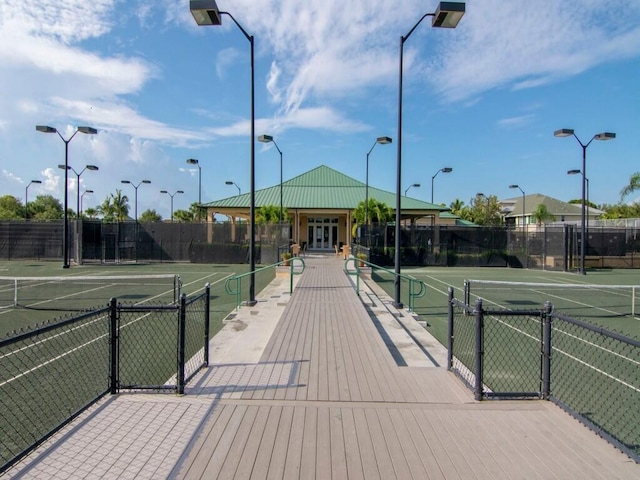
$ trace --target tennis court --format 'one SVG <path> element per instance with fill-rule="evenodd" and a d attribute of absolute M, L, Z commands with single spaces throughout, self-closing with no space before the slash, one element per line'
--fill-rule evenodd
<path fill-rule="evenodd" d="M 248 265 L 200 264 L 184 263 L 97 265 L 74 266 L 66 271 L 58 262 L 11 261 L 0 263 L 0 277 L 29 277 L 38 279 L 24 282 L 0 281 L 0 338 L 19 330 L 75 314 L 83 310 L 106 306 L 113 296 L 120 302 L 133 305 L 140 304 L 164 304 L 173 302 L 177 289 L 173 278 L 179 277 L 179 292 L 189 295 L 202 292 L 206 283 L 211 285 L 210 327 L 212 336 L 221 328 L 223 318 L 235 308 L 235 298 L 225 293 L 224 284 L 227 278 L 248 271 Z M 270 269 L 256 274 L 256 295 L 273 279 L 274 271 Z M 241 290 L 248 295 L 248 277 Z M 81 282 L 72 280 L 81 277 Z"/>
<path fill-rule="evenodd" d="M 418 268 L 404 267 L 401 272 L 425 282 L 428 291 L 424 297 L 416 299 L 415 311 L 427 325 L 427 329 L 442 343 L 446 346 L 447 330 L 447 298 L 449 286 L 453 287 L 455 297 L 462 300 L 464 296 L 464 286 L 466 280 L 481 280 L 528 283 L 517 288 L 513 285 L 487 285 L 471 284 L 469 302 L 473 304 L 478 296 L 483 299 L 485 308 L 529 309 L 542 307 L 546 301 L 551 301 L 556 311 L 596 324 L 634 338 L 640 338 L 640 295 L 630 287 L 640 285 L 640 279 L 636 270 L 629 269 L 590 271 L 584 276 L 573 273 L 505 268 L 452 268 L 442 267 Z M 375 270 L 373 277 L 390 295 L 394 297 L 394 284 L 393 275 L 385 271 Z M 408 285 L 403 282 L 401 286 L 401 301 L 408 305 Z M 566 288 L 562 285 L 579 285 L 585 288 Z M 547 284 L 552 288 L 540 288 L 539 284 Z M 629 286 L 610 290 L 610 286 Z M 606 286 L 602 290 L 593 286 Z M 630 313 L 635 310 L 635 316 Z"/>

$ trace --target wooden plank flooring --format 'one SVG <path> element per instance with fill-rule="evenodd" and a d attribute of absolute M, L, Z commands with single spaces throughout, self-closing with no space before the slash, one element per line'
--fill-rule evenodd
<path fill-rule="evenodd" d="M 213 398 L 217 404 L 174 471 L 175 478 L 198 479 L 230 478 L 305 479 L 431 479 L 592 478 L 613 479 L 640 478 L 640 467 L 549 402 L 537 401 L 474 402 L 471 393 L 444 368 L 398 367 L 342 270 L 343 261 L 332 257 L 306 258 L 307 266 L 258 365 L 215 365 L 187 393 Z"/>

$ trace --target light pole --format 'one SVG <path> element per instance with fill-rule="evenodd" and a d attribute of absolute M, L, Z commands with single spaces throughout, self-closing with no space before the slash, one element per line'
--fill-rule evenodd
<path fill-rule="evenodd" d="M 25 220 L 29 219 L 28 218 L 28 190 L 30 185 L 33 184 L 39 184 L 43 183 L 39 180 L 31 180 L 29 184 L 26 186 L 25 193 Z"/>
<path fill-rule="evenodd" d="M 63 231 L 63 264 L 62 268 L 69 268 L 68 235 L 68 154 L 68 145 L 70 142 L 78 132 L 85 134 L 97 134 L 97 130 L 94 128 L 86 126 L 78 126 L 70 138 L 66 139 L 60 134 L 58 130 L 53 127 L 41 125 L 37 125 L 36 130 L 43 133 L 57 133 L 65 144 L 65 161 L 64 168 L 65 172 L 64 191 L 64 210 L 63 214 L 64 218 Z"/>
<path fill-rule="evenodd" d="M 94 191 L 89 189 L 87 190 L 86 190 L 82 193 L 80 201 L 80 215 L 82 214 L 83 208 L 83 199 L 86 194 L 90 194 L 94 193 Z"/>
<path fill-rule="evenodd" d="M 424 19 L 429 16 L 433 17 L 432 23 L 432 27 L 445 28 L 455 28 L 465 12 L 465 3 L 461 2 L 440 2 L 437 9 L 434 13 L 428 13 L 422 16 L 406 35 L 400 37 L 399 72 L 398 119 L 397 136 L 398 134 L 397 154 L 396 205 L 395 234 L 395 277 L 394 281 L 395 293 L 394 302 L 396 307 L 401 308 L 402 304 L 400 300 L 400 264 L 401 230 L 400 226 L 401 220 L 401 209 L 402 177 L 401 173 L 402 155 L 402 103 L 403 69 L 403 46 L 413 32 Z"/>
<path fill-rule="evenodd" d="M 365 190 L 365 225 L 368 225 L 368 189 L 369 183 L 368 179 L 369 165 L 369 156 L 377 144 L 388 144 L 392 143 L 392 139 L 387 136 L 381 136 L 383 137 L 378 137 L 366 155 L 366 167 Z M 368 232 L 368 226 L 367 229 Z"/>
<path fill-rule="evenodd" d="M 525 268 L 528 268 L 528 245 L 526 233 L 525 229 L 526 227 L 526 218 L 525 197 L 525 193 L 519 185 L 515 184 L 509 186 L 510 189 L 516 189 L 516 188 L 520 190 L 522 194 L 522 232 L 523 244 L 525 248 Z"/>
<path fill-rule="evenodd" d="M 586 243 L 586 206 L 585 202 L 586 184 L 586 149 L 594 139 L 604 141 L 616 138 L 616 133 L 606 132 L 600 133 L 595 135 L 585 144 L 576 136 L 573 129 L 561 129 L 554 132 L 554 137 L 563 137 L 574 136 L 582 148 L 582 186 L 581 209 L 581 234 L 580 257 L 580 274 L 586 275 L 585 263 Z"/>
<path fill-rule="evenodd" d="M 121 183 L 125 184 L 129 184 L 133 186 L 135 190 L 135 218 L 136 224 L 138 221 L 137 207 L 138 195 L 138 189 L 140 185 L 145 184 L 149 184 L 152 182 L 149 180 L 144 180 L 140 181 L 137 185 L 128 180 L 121 180 Z"/>
<path fill-rule="evenodd" d="M 282 224 L 283 218 L 283 156 L 282 152 L 275 141 L 272 136 L 268 135 L 260 135 L 258 138 L 259 141 L 263 143 L 273 143 L 280 155 L 280 204 L 279 223 Z"/>
<path fill-rule="evenodd" d="M 444 173 L 448 173 L 452 172 L 453 169 L 450 167 L 444 167 L 440 169 L 431 177 L 431 202 L 433 205 L 434 199 L 434 183 L 435 179 L 440 172 Z"/>
<path fill-rule="evenodd" d="M 165 190 L 161 190 L 160 193 L 168 194 L 171 198 L 171 221 L 173 224 L 173 200 L 175 195 L 178 194 L 182 194 L 185 192 L 181 190 L 178 190 L 172 194 Z"/>
<path fill-rule="evenodd" d="M 251 141 L 250 154 L 250 244 L 249 250 L 250 276 L 249 300 L 248 304 L 252 305 L 256 304 L 255 295 L 255 187 L 255 99 L 254 38 L 248 34 L 229 12 L 219 10 L 215 0 L 190 0 L 190 10 L 196 22 L 200 26 L 217 26 L 221 25 L 221 16 L 225 15 L 229 16 L 250 43 L 251 83 L 251 118 L 250 137 Z"/>
<path fill-rule="evenodd" d="M 76 211 L 77 217 L 79 220 L 80 202 L 80 194 L 79 190 L 80 182 L 80 177 L 82 173 L 86 170 L 90 170 L 95 171 L 99 170 L 99 167 L 92 165 L 87 165 L 78 173 L 72 166 L 58 165 L 59 169 L 64 169 L 71 170 L 77 177 L 77 182 L 76 186 L 77 194 L 77 205 Z"/>
<path fill-rule="evenodd" d="M 198 160 L 196 159 L 191 158 L 186 160 L 186 163 L 192 165 L 197 165 L 198 167 L 198 220 L 200 223 L 201 219 L 201 211 L 200 207 L 201 203 L 201 167 Z"/>
<path fill-rule="evenodd" d="M 584 179 L 586 183 L 586 203 L 588 207 L 590 203 L 589 200 L 589 179 L 585 177 Z M 578 169 L 568 170 L 567 174 L 572 175 L 578 174 L 582 174 L 582 171 Z M 589 215 L 587 213 L 585 221 L 587 229 L 587 233 L 588 231 L 589 219 Z"/>
<path fill-rule="evenodd" d="M 235 182 L 231 181 L 225 181 L 225 184 L 228 185 L 234 185 L 238 190 L 238 195 L 241 195 L 241 190 L 240 188 Z"/>
<path fill-rule="evenodd" d="M 406 189 L 405 188 L 404 196 L 406 197 L 408 192 L 412 187 L 419 188 L 421 187 L 421 184 L 417 183 L 415 183 L 411 185 Z"/>

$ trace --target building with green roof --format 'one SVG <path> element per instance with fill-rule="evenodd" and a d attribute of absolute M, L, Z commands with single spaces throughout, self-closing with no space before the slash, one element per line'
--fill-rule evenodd
<path fill-rule="evenodd" d="M 354 209 L 365 200 L 366 184 L 324 165 L 322 165 L 282 183 L 282 206 L 287 210 L 292 227 L 292 240 L 311 249 L 318 250 L 333 250 L 335 245 L 350 244 Z M 207 211 L 207 218 L 213 218 L 213 215 L 226 215 L 234 224 L 239 220 L 248 221 L 250 214 L 250 193 L 247 193 L 203 204 Z M 439 220 L 435 223 L 443 224 L 439 219 L 440 212 L 448 211 L 448 208 L 409 197 L 403 196 L 401 200 L 401 214 L 403 221 L 414 222 L 422 218 L 434 218 Z M 280 205 L 280 184 L 255 191 L 255 206 Z M 368 185 L 368 197 L 384 203 L 394 209 L 396 204 L 396 194 Z M 443 219 L 443 223 L 451 223 L 455 220 Z"/>

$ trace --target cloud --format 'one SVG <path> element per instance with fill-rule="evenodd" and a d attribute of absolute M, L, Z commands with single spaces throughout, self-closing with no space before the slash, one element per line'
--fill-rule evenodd
<path fill-rule="evenodd" d="M 502 119 L 497 122 L 499 127 L 506 128 L 519 128 L 527 125 L 531 123 L 537 116 L 533 114 L 529 114 L 525 115 L 514 117 Z"/>

